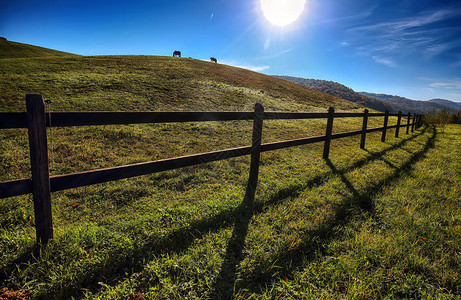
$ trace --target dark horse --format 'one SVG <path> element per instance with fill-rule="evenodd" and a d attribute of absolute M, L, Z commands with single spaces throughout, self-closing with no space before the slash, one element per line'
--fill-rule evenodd
<path fill-rule="evenodd" d="M 215 57 L 211 57 L 210 60 L 212 62 L 217 63 L 217 59 Z"/>
<path fill-rule="evenodd" d="M 173 52 L 173 57 L 177 56 L 180 57 L 181 57 L 181 52 L 176 50 L 176 51 Z"/>

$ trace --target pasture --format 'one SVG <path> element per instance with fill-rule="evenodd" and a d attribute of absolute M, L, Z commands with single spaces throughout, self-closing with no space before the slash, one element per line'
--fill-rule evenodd
<path fill-rule="evenodd" d="M 55 238 L 43 249 L 36 248 L 31 195 L 0 199 L 0 285 L 11 290 L 30 291 L 34 297 L 108 299 L 203 299 L 252 298 L 256 299 L 383 298 L 456 298 L 460 296 L 461 180 L 461 127 L 449 124 L 444 131 L 425 126 L 411 134 L 380 141 L 380 133 L 369 134 L 365 151 L 359 148 L 360 137 L 332 141 L 329 160 L 322 159 L 323 143 L 290 148 L 261 154 L 259 181 L 254 200 L 246 197 L 249 156 L 53 193 L 52 197 Z M 24 94 L 39 93 L 51 100 L 52 111 L 92 110 L 251 110 L 254 103 L 261 102 L 269 110 L 324 112 L 331 105 L 339 111 L 363 111 L 358 105 L 267 76 L 217 64 L 185 59 L 154 57 L 69 57 L 32 59 L 4 59 L 0 61 L 1 111 L 24 111 Z M 123 125 L 52 129 L 52 174 L 59 174 L 250 145 L 252 121 L 231 121 L 204 123 Z M 29 177 L 27 131 L 10 129 L 1 131 L 0 181 Z M 264 122 L 262 143 L 324 134 L 326 121 L 312 120 L 292 121 L 273 120 Z M 360 130 L 361 120 L 337 120 L 333 132 Z M 369 126 L 381 126 L 381 120 L 375 120 Z"/>

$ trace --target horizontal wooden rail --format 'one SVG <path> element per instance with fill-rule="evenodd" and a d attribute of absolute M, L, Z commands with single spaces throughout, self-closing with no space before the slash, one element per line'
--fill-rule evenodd
<path fill-rule="evenodd" d="M 27 179 L 23 179 L 1 182 L 0 183 L 0 199 L 3 198 L 11 197 L 26 194 L 32 193 L 32 180 L 33 179 L 29 178 Z"/>
<path fill-rule="evenodd" d="M 249 146 L 198 154 L 193 155 L 160 160 L 133 164 L 110 168 L 100 169 L 64 175 L 54 176 L 50 177 L 51 189 L 52 192 L 78 187 L 94 184 L 106 182 L 148 174 L 185 167 L 237 157 L 247 155 L 251 153 L 251 147 Z"/>
<path fill-rule="evenodd" d="M 138 176 L 190 166 L 242 156 L 249 155 L 251 151 L 251 146 L 246 146 L 218 151 L 203 153 L 180 157 L 172 158 L 121 166 L 67 174 L 62 175 L 50 176 L 51 192 L 74 188 L 88 185 L 106 182 Z M 4 198 L 32 193 L 32 179 L 20 179 L 4 182 L 0 182 L 0 198 Z M 265 152 L 320 142 L 325 141 L 326 136 L 317 136 L 305 138 L 261 144 L 261 152 Z M 337 139 L 359 135 L 363 132 L 360 130 L 355 131 L 332 134 L 330 139 Z M 367 129 L 367 133 L 382 131 L 383 127 Z M 396 129 L 397 125 L 387 127 Z M 400 127 L 406 127 L 406 125 L 400 125 Z"/>
<path fill-rule="evenodd" d="M 314 137 L 305 138 L 290 140 L 277 142 L 267 143 L 261 145 L 261 152 L 271 151 L 281 149 L 297 146 L 305 145 L 323 141 L 325 141 L 325 136 L 318 136 Z"/>
<path fill-rule="evenodd" d="M 254 119 L 253 112 L 64 112 L 60 113 L 56 112 L 55 113 L 51 113 L 52 127 L 82 126 L 91 125 L 111 125 L 130 124 L 153 123 L 167 123 L 190 122 L 217 121 L 246 120 Z"/>
<path fill-rule="evenodd" d="M 0 115 L 0 129 L 22 128 L 27 128 L 27 116 L 25 112 L 6 112 L 8 113 L 1 112 Z"/>
<path fill-rule="evenodd" d="M 151 123 L 168 123 L 191 122 L 221 121 L 250 120 L 254 120 L 254 112 L 52 112 L 46 114 L 46 126 L 50 128 L 50 115 L 51 117 L 51 127 L 89 126 L 94 125 L 121 125 Z M 328 113 L 302 113 L 280 112 L 266 112 L 262 114 L 263 120 L 271 120 L 320 119 L 328 117 Z M 27 128 L 26 112 L 11 112 L 9 113 L 0 113 L 0 129 Z M 362 117 L 364 113 L 335 113 L 334 118 Z M 384 113 L 369 113 L 368 117 L 377 117 L 384 116 Z M 398 116 L 398 114 L 389 114 L 389 116 Z"/>

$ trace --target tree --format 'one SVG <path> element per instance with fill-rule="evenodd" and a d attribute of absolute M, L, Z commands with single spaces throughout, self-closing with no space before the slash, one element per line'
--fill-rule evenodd
<path fill-rule="evenodd" d="M 449 119 L 449 123 L 460 124 L 461 124 L 461 110 L 459 110 L 456 114 L 452 114 Z"/>

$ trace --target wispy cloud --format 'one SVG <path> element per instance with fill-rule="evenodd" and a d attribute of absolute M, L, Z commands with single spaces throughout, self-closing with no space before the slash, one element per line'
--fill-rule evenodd
<path fill-rule="evenodd" d="M 418 55 L 427 59 L 431 59 L 437 56 L 449 53 L 453 54 L 456 50 L 461 48 L 461 40 L 456 37 L 461 35 L 461 26 L 448 26 L 445 21 L 454 20 L 461 17 L 461 9 L 455 8 L 447 8 L 427 11 L 411 17 L 402 18 L 396 20 L 352 27 L 347 30 L 347 40 L 356 47 L 358 54 L 371 57 L 376 62 L 391 67 L 396 67 L 395 60 L 408 55 Z M 386 61 L 381 58 L 386 56 Z"/>
<path fill-rule="evenodd" d="M 265 70 L 270 69 L 270 66 L 265 65 L 259 66 L 245 65 L 234 61 L 230 61 L 222 60 L 220 63 L 232 66 L 249 70 L 257 72 L 261 72 Z"/>
<path fill-rule="evenodd" d="M 269 49 L 270 45 L 270 39 L 269 38 L 267 39 L 266 40 L 264 44 L 264 49 L 267 50 Z"/>
<path fill-rule="evenodd" d="M 456 78 L 451 80 L 437 81 L 432 83 L 428 85 L 433 88 L 439 88 L 453 90 L 460 90 L 461 93 L 461 78 Z"/>
<path fill-rule="evenodd" d="M 435 96 L 440 98 L 444 98 L 460 102 L 461 100 L 461 78 L 419 78 L 419 80 L 426 82 L 426 86 L 425 90 L 429 92 Z"/>
<path fill-rule="evenodd" d="M 270 68 L 270 66 L 237 66 L 235 67 L 239 67 L 241 68 L 250 70 L 258 72 L 261 72 Z"/>
<path fill-rule="evenodd" d="M 377 6 L 373 6 L 358 13 L 357 14 L 340 17 L 327 19 L 322 19 L 324 18 L 315 21 L 314 23 L 317 24 L 339 23 L 358 21 L 365 19 L 373 15 L 374 12 Z"/>
<path fill-rule="evenodd" d="M 439 10 L 426 12 L 419 15 L 401 19 L 399 20 L 379 23 L 375 24 L 359 26 L 353 28 L 351 30 L 365 32 L 363 31 L 376 32 L 397 33 L 401 33 L 414 28 L 420 27 L 451 18 L 458 16 L 461 12 L 459 10 L 445 9 L 441 9 Z"/>
<path fill-rule="evenodd" d="M 376 56 L 372 56 L 373 60 L 377 63 L 390 67 L 395 67 L 397 66 L 395 62 L 392 59 L 383 57 Z"/>

